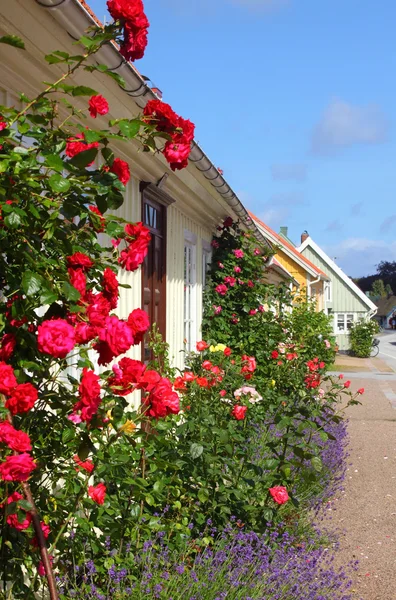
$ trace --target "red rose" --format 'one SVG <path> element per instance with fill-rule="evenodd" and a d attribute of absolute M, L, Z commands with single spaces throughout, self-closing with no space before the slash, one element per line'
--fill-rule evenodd
<path fill-rule="evenodd" d="M 202 364 L 202 368 L 206 370 L 210 370 L 212 368 L 212 364 L 211 361 L 207 360 L 204 360 Z"/>
<path fill-rule="evenodd" d="M 68 271 L 69 276 L 71 285 L 77 289 L 82 297 L 86 294 L 86 277 L 84 273 L 83 269 L 79 269 L 69 268 Z"/>
<path fill-rule="evenodd" d="M 357 393 L 360 395 L 364 394 L 365 390 L 364 388 L 361 388 L 357 390 Z"/>
<path fill-rule="evenodd" d="M 223 227 L 226 228 L 230 228 L 233 224 L 233 219 L 231 217 L 227 217 L 224 221 L 223 223 Z"/>
<path fill-rule="evenodd" d="M 343 373 L 342 375 L 341 373 L 339 376 L 339 379 L 343 379 L 344 377 Z"/>
<path fill-rule="evenodd" d="M 241 371 L 241 374 L 244 374 L 245 379 L 250 379 L 255 370 L 257 366 L 256 361 L 254 357 L 250 357 L 246 355 L 241 356 L 243 364 Z"/>
<path fill-rule="evenodd" d="M 129 271 L 133 271 L 137 269 L 143 262 L 148 252 L 149 241 L 142 238 L 139 238 L 130 244 L 127 249 L 122 250 L 119 257 L 118 261 L 125 270 Z"/>
<path fill-rule="evenodd" d="M 227 286 L 224 284 L 220 284 L 215 287 L 215 291 L 220 295 L 225 296 L 228 290 Z"/>
<path fill-rule="evenodd" d="M 1 131 L 7 128 L 8 126 L 2 115 L 0 115 L 0 131 Z"/>
<path fill-rule="evenodd" d="M 16 386 L 12 392 L 12 395 L 6 401 L 5 405 L 12 415 L 28 412 L 34 405 L 38 398 L 38 391 L 32 384 L 28 383 L 24 383 Z"/>
<path fill-rule="evenodd" d="M 191 151 L 190 143 L 177 143 L 169 141 L 164 145 L 163 153 L 170 166 L 173 171 L 178 170 L 185 168 L 188 164 L 188 158 Z"/>
<path fill-rule="evenodd" d="M 205 377 L 197 377 L 195 380 L 198 385 L 205 388 L 209 386 L 209 383 L 207 378 Z"/>
<path fill-rule="evenodd" d="M 135 19 L 139 18 L 144 9 L 142 0 L 108 0 L 107 5 L 109 12 L 114 20 L 135 21 Z"/>
<path fill-rule="evenodd" d="M 198 352 L 201 352 L 205 350 L 209 347 L 209 344 L 207 342 L 203 341 L 200 341 L 196 343 L 196 348 Z"/>
<path fill-rule="evenodd" d="M 109 106 L 107 100 L 101 95 L 95 95 L 90 98 L 89 103 L 89 113 L 92 118 L 96 118 L 98 114 L 103 115 L 107 114 L 109 110 Z"/>
<path fill-rule="evenodd" d="M 237 420 L 244 420 L 246 415 L 247 410 L 247 406 L 235 405 L 231 411 L 231 415 Z"/>
<path fill-rule="evenodd" d="M 349 388 L 351 384 L 351 380 L 350 382 L 349 380 L 344 383 L 344 388 Z"/>
<path fill-rule="evenodd" d="M 0 362 L 0 394 L 10 395 L 15 387 L 17 386 L 17 381 L 14 374 L 13 368 L 9 365 L 3 362 Z"/>
<path fill-rule="evenodd" d="M 104 326 L 106 319 L 109 315 L 111 309 L 111 305 L 109 301 L 105 298 L 104 294 L 100 293 L 97 294 L 89 293 L 87 297 L 89 303 L 87 309 L 87 315 L 91 326 L 100 327 Z"/>
<path fill-rule="evenodd" d="M 113 358 L 125 353 L 132 346 L 134 341 L 132 331 L 126 322 L 119 319 L 115 316 L 111 316 L 106 318 L 104 326 L 99 330 L 99 338 L 100 342 L 93 347 L 99 352 L 99 364 L 108 364 Z"/>
<path fill-rule="evenodd" d="M 116 309 L 118 302 L 118 294 L 119 285 L 116 274 L 111 269 L 106 267 L 103 276 L 102 283 L 103 291 L 103 295 L 109 302 L 112 309 Z"/>
<path fill-rule="evenodd" d="M 78 455 L 74 455 L 73 458 L 75 462 L 78 466 L 79 468 L 84 470 L 89 473 L 90 473 L 94 470 L 95 466 L 91 459 L 87 459 L 86 461 L 81 461 Z M 78 468 L 76 468 L 76 471 L 78 471 Z"/>
<path fill-rule="evenodd" d="M 8 334 L 4 334 L 1 340 L 0 345 L 0 361 L 7 361 L 12 355 L 16 345 L 16 338 L 14 334 L 10 333 Z"/>
<path fill-rule="evenodd" d="M 41 529 L 45 539 L 47 539 L 49 535 L 51 532 L 50 526 L 43 521 L 41 521 L 40 524 Z M 38 539 L 35 535 L 31 541 L 32 545 L 37 548 L 39 545 Z"/>
<path fill-rule="evenodd" d="M 272 359 L 277 359 L 279 356 L 279 352 L 275 350 L 271 352 L 271 355 Z"/>
<path fill-rule="evenodd" d="M 87 343 L 94 339 L 97 335 L 97 331 L 96 327 L 88 323 L 84 322 L 78 322 L 75 328 L 75 338 L 77 344 L 82 345 Z"/>
<path fill-rule="evenodd" d="M 114 173 L 123 184 L 126 185 L 130 178 L 130 172 L 128 163 L 119 158 L 115 158 L 111 167 L 110 168 L 110 172 Z"/>
<path fill-rule="evenodd" d="M 272 497 L 276 503 L 280 505 L 285 503 L 290 499 L 286 488 L 282 486 L 275 486 L 271 488 L 269 488 L 269 492 Z"/>
<path fill-rule="evenodd" d="M 37 569 L 37 574 L 42 577 L 44 577 L 46 574 L 44 564 L 41 560 Z M 49 558 L 48 556 L 51 566 L 53 562 L 53 556 L 49 555 Z"/>
<path fill-rule="evenodd" d="M 25 432 L 17 430 L 7 421 L 2 421 L 0 424 L 0 442 L 4 443 L 11 449 L 17 452 L 28 452 L 32 450 L 32 448 L 29 436 Z"/>
<path fill-rule="evenodd" d="M 14 456 L 7 456 L 4 462 L 0 464 L 0 477 L 5 481 L 27 481 L 31 473 L 37 466 L 29 454 L 25 453 Z"/>
<path fill-rule="evenodd" d="M 79 387 L 79 401 L 73 406 L 73 412 L 81 411 L 81 419 L 84 421 L 89 422 L 96 413 L 100 404 L 101 400 L 100 394 L 101 388 L 99 383 L 100 379 L 93 371 L 86 368 L 84 368 Z"/>
<path fill-rule="evenodd" d="M 84 270 L 88 270 L 93 267 L 94 263 L 90 257 L 85 254 L 80 252 L 73 253 L 73 255 L 66 257 L 67 265 L 72 268 L 80 268 Z"/>
<path fill-rule="evenodd" d="M 139 344 L 143 339 L 144 335 L 148 330 L 150 326 L 150 322 L 147 313 L 143 310 L 138 308 L 133 310 L 128 317 L 127 322 L 132 331 L 134 339 L 134 345 Z"/>
<path fill-rule="evenodd" d="M 221 397 L 225 397 L 227 393 L 227 391 L 223 389 L 223 390 L 220 391 L 219 394 Z"/>
<path fill-rule="evenodd" d="M 97 219 L 94 217 L 90 217 L 94 227 L 95 231 L 99 233 L 104 231 L 106 222 L 106 220 L 103 216 L 101 212 L 96 206 L 92 205 L 91 205 L 87 208 L 89 208 L 90 212 L 95 214 L 98 218 Z"/>
<path fill-rule="evenodd" d="M 180 392 L 186 392 L 187 390 L 187 388 L 185 380 L 181 377 L 179 376 L 174 379 L 173 385 L 174 389 Z"/>
<path fill-rule="evenodd" d="M 183 377 L 184 381 L 188 382 L 192 382 L 193 381 L 196 379 L 196 375 L 190 371 L 185 371 L 183 375 Z"/>
<path fill-rule="evenodd" d="M 225 356 L 230 356 L 232 352 L 231 348 L 227 347 L 226 347 L 223 352 Z"/>
<path fill-rule="evenodd" d="M 45 353 L 57 358 L 65 358 L 70 351 L 75 347 L 75 333 L 74 328 L 63 319 L 45 320 L 38 328 L 38 348 L 40 352 Z"/>
<path fill-rule="evenodd" d="M 178 414 L 180 410 L 179 396 L 173 389 L 170 381 L 166 378 L 160 378 L 160 380 L 152 390 L 149 396 L 148 401 L 150 405 L 148 412 L 149 415 L 155 418 L 165 417 L 169 414 Z"/>
<path fill-rule="evenodd" d="M 178 115 L 173 110 L 170 105 L 154 98 L 147 103 L 143 111 L 143 116 L 149 117 L 146 122 L 155 124 L 156 130 L 172 134 L 174 132 L 178 124 Z"/>
<path fill-rule="evenodd" d="M 106 488 L 105 484 L 101 483 L 97 484 L 99 485 L 93 486 L 89 486 L 88 491 L 88 493 L 92 500 L 99 505 L 103 505 L 105 500 L 106 494 Z"/>

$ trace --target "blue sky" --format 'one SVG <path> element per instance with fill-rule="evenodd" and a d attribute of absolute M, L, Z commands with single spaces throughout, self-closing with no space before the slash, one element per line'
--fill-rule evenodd
<path fill-rule="evenodd" d="M 145 57 L 135 65 L 163 91 L 163 99 L 182 115 L 196 123 L 196 138 L 213 162 L 224 170 L 224 176 L 248 208 L 278 231 L 280 225 L 288 225 L 290 238 L 297 242 L 306 228 L 314 240 L 351 276 L 373 273 L 379 260 L 396 260 L 396 144 L 395 140 L 396 98 L 394 31 L 396 4 L 393 0 L 319 0 L 144 0 L 145 9 L 151 23 L 148 48 Z M 106 15 L 106 0 L 88 0 L 98 17 Z"/>

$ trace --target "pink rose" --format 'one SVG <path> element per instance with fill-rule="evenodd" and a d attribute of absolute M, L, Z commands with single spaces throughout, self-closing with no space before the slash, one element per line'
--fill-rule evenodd
<path fill-rule="evenodd" d="M 242 258 L 244 257 L 244 253 L 243 250 L 239 249 L 235 249 L 232 251 L 236 258 Z"/>
<path fill-rule="evenodd" d="M 275 502 L 281 505 L 285 503 L 290 499 L 286 488 L 282 486 L 275 486 L 271 488 L 269 488 L 269 492 Z"/>
<path fill-rule="evenodd" d="M 220 295 L 225 296 L 228 290 L 227 286 L 224 284 L 220 284 L 216 286 L 215 291 Z"/>
<path fill-rule="evenodd" d="M 57 358 L 65 358 L 70 351 L 74 348 L 76 342 L 74 328 L 64 319 L 45 320 L 38 328 L 38 348 L 40 352 L 45 353 Z"/>

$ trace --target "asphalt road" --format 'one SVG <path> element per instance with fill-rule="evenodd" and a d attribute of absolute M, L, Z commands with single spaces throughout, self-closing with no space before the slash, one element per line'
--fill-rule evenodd
<path fill-rule="evenodd" d="M 383 358 L 389 362 L 394 369 L 396 366 L 396 330 L 394 331 L 386 331 L 379 335 L 378 334 L 378 339 L 380 339 L 380 347 L 379 357 Z"/>

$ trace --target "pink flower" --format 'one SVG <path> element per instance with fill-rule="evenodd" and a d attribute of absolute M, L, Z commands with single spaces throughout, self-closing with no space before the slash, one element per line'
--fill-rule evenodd
<path fill-rule="evenodd" d="M 242 270 L 241 267 L 237 266 L 234 267 L 234 272 L 237 273 L 241 273 Z"/>
<path fill-rule="evenodd" d="M 339 379 L 343 379 L 344 377 L 343 373 L 342 375 L 341 373 L 339 376 Z"/>
<path fill-rule="evenodd" d="M 261 313 L 266 312 L 264 305 L 259 305 L 258 309 Z"/>
<path fill-rule="evenodd" d="M 74 413 L 71 413 L 73 414 L 67 416 L 67 419 L 75 424 L 78 424 L 82 422 L 82 420 L 81 416 Z"/>
<path fill-rule="evenodd" d="M 364 388 L 361 388 L 357 390 L 357 393 L 360 395 L 364 394 L 365 390 Z"/>
<path fill-rule="evenodd" d="M 236 283 L 236 279 L 234 277 L 228 276 L 224 278 L 224 282 L 229 285 L 231 286 L 229 287 L 234 287 Z"/>
<path fill-rule="evenodd" d="M 220 269 L 224 269 L 224 264 L 220 262 L 218 262 L 218 266 Z"/>
<path fill-rule="evenodd" d="M 282 486 L 275 486 L 271 488 L 269 488 L 269 492 L 273 499 L 277 504 L 281 505 L 285 503 L 290 499 L 286 488 Z"/>
<path fill-rule="evenodd" d="M 232 251 L 236 258 L 242 258 L 244 257 L 244 253 L 243 250 L 239 249 L 235 249 Z"/>
<path fill-rule="evenodd" d="M 260 249 L 256 248 L 254 250 L 254 255 L 258 256 L 258 255 L 262 254 L 261 253 Z"/>
<path fill-rule="evenodd" d="M 219 244 L 217 240 L 212 240 L 211 245 L 211 246 L 215 248 L 219 248 Z"/>
<path fill-rule="evenodd" d="M 42 577 L 46 576 L 45 575 L 45 570 L 44 565 L 42 561 L 40 561 L 37 571 L 38 575 Z M 53 560 L 53 556 L 50 555 L 49 558 L 51 564 L 52 566 Z"/>
<path fill-rule="evenodd" d="M 57 358 L 65 358 L 70 351 L 75 347 L 75 333 L 74 328 L 63 319 L 45 320 L 38 328 L 38 350 L 43 353 L 45 353 Z"/>
<path fill-rule="evenodd" d="M 325 340 L 324 341 L 325 346 L 328 350 L 331 346 L 330 342 L 327 340 L 327 339 Z"/>
<path fill-rule="evenodd" d="M 227 286 L 224 284 L 220 284 L 216 286 L 215 290 L 219 295 L 224 296 L 225 296 L 228 290 Z"/>
<path fill-rule="evenodd" d="M 30 512 L 25 511 L 26 515 L 25 519 L 21 523 L 18 519 L 18 514 L 13 513 L 8 515 L 6 520 L 8 525 L 20 531 L 27 529 L 30 525 L 32 520 L 32 516 Z M 17 503 L 19 500 L 23 500 L 23 496 L 17 492 L 13 492 L 7 499 L 7 506 L 13 503 Z M 0 507 L 4 507 L 4 504 L 0 506 Z"/>
<path fill-rule="evenodd" d="M 105 500 L 106 494 L 106 487 L 104 483 L 100 483 L 95 486 L 89 486 L 88 489 L 88 493 L 92 500 L 98 504 L 99 505 L 103 505 Z"/>
<path fill-rule="evenodd" d="M 198 352 L 201 352 L 205 350 L 209 347 L 209 344 L 207 342 L 203 341 L 200 341 L 196 343 L 196 348 Z"/>
<path fill-rule="evenodd" d="M 99 343 L 95 344 L 94 348 L 99 352 L 99 364 L 108 364 L 113 358 L 125 353 L 132 346 L 134 341 L 132 331 L 130 327 L 126 322 L 119 319 L 115 316 L 110 316 L 106 318 L 104 326 L 99 330 Z"/>
<path fill-rule="evenodd" d="M 15 387 L 17 386 L 17 381 L 14 374 L 13 368 L 9 365 L 4 362 L 0 362 L 0 394 L 10 395 Z"/>
<path fill-rule="evenodd" d="M 344 383 L 344 388 L 349 388 L 351 384 L 351 380 L 350 382 L 349 380 Z"/>
<path fill-rule="evenodd" d="M 11 449 L 17 452 L 29 452 L 32 448 L 29 436 L 24 432 L 16 429 L 9 422 L 5 420 L 0 422 L 0 442 L 4 443 Z"/>
<path fill-rule="evenodd" d="M 249 311 L 249 315 L 253 316 L 257 314 L 257 309 L 250 309 Z"/>
<path fill-rule="evenodd" d="M 219 394 L 221 397 L 225 397 L 227 393 L 227 391 L 223 389 L 219 392 Z"/>
<path fill-rule="evenodd" d="M 107 100 L 101 95 L 97 95 L 91 97 L 89 101 L 89 113 L 92 118 L 96 118 L 98 114 L 103 115 L 107 114 L 109 110 L 109 106 Z"/>
<path fill-rule="evenodd" d="M 214 313 L 215 315 L 219 315 L 222 311 L 222 307 L 220 306 L 213 305 Z"/>

